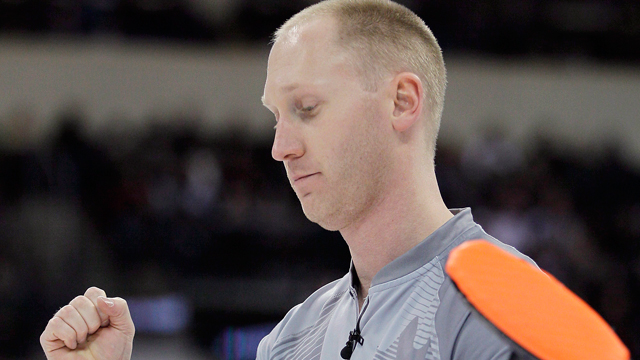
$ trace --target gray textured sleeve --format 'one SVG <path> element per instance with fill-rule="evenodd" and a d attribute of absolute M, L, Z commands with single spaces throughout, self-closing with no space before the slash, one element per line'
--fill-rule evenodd
<path fill-rule="evenodd" d="M 488 324 L 478 314 L 471 312 L 461 329 L 456 339 L 452 355 L 452 360 L 508 360 L 512 358 L 513 351 L 509 341 L 495 329 Z"/>
<path fill-rule="evenodd" d="M 267 360 L 271 358 L 271 352 L 273 345 L 278 333 L 282 326 L 283 321 L 281 321 L 272 331 L 261 340 L 258 346 L 256 356 L 256 360 Z"/>
<path fill-rule="evenodd" d="M 260 342 L 257 351 L 256 356 L 256 360 L 267 360 L 269 357 L 269 335 L 266 335 Z"/>

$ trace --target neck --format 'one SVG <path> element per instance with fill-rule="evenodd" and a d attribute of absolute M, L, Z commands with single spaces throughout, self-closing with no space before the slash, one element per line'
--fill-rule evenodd
<path fill-rule="evenodd" d="M 364 217 L 340 230 L 341 234 L 349 246 L 354 265 L 356 269 L 360 286 L 358 293 L 361 305 L 366 296 L 374 276 L 386 265 L 414 247 L 441 226 L 453 216 L 442 200 L 438 187 L 433 167 L 429 167 L 421 176 L 412 176 L 406 173 L 387 187 L 390 191 L 379 198 L 378 202 L 372 206 Z M 406 181 L 412 178 L 416 181 Z"/>

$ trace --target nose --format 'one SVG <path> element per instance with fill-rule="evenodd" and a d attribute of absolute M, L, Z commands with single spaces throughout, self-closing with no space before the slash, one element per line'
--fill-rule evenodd
<path fill-rule="evenodd" d="M 302 156 L 304 153 L 304 147 L 300 136 L 293 125 L 280 119 L 276 127 L 272 150 L 272 157 L 278 161 L 282 161 Z"/>

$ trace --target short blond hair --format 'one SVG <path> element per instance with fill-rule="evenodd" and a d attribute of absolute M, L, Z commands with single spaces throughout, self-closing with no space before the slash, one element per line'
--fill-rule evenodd
<path fill-rule="evenodd" d="M 444 105 L 444 98 L 446 87 L 446 71 L 441 49 L 431 31 L 421 18 L 404 6 L 388 0 L 325 0 L 309 7 L 296 14 L 286 22 L 275 32 L 273 40 L 275 42 L 295 26 L 308 22 L 321 16 L 329 16 L 337 20 L 338 25 L 337 44 L 352 54 L 354 64 L 363 77 L 365 88 L 375 91 L 380 80 L 386 76 L 406 71 L 416 74 L 421 80 L 425 89 L 425 100 L 429 109 L 427 128 L 429 147 L 432 157 L 435 153 L 435 145 Z"/>

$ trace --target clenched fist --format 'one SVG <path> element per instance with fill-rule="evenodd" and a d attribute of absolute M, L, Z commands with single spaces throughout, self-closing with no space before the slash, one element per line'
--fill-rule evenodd
<path fill-rule="evenodd" d="M 135 330 L 126 301 L 120 298 L 107 298 L 104 291 L 95 287 L 90 287 L 83 296 L 78 296 L 67 305 L 60 309 L 49 322 L 41 336 L 40 341 L 47 358 L 51 360 L 128 360 L 131 356 L 133 339 Z"/>

